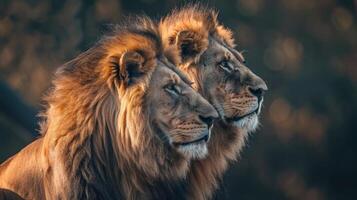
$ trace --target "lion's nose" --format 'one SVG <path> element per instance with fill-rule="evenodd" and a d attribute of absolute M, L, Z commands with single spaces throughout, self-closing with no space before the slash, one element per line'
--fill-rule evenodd
<path fill-rule="evenodd" d="M 264 94 L 268 89 L 267 85 L 264 80 L 255 74 L 250 70 L 247 68 L 245 68 L 245 72 L 246 73 L 242 74 L 242 83 L 246 85 L 250 93 L 258 98 L 259 102 L 262 99 Z"/>
<path fill-rule="evenodd" d="M 213 120 L 219 117 L 219 115 L 216 109 L 205 99 L 201 96 L 199 95 L 197 99 L 193 105 L 193 107 L 196 111 L 200 119 L 204 122 L 211 126 Z"/>
<path fill-rule="evenodd" d="M 248 88 L 251 94 L 252 94 L 258 98 L 258 101 L 262 101 L 260 100 L 262 99 L 264 94 L 268 89 L 266 84 L 261 78 L 259 82 L 257 85 L 252 86 L 248 86 Z"/>
<path fill-rule="evenodd" d="M 208 127 L 211 127 L 213 123 L 213 121 L 218 117 L 211 116 L 207 117 L 199 116 L 202 121 L 207 124 Z"/>

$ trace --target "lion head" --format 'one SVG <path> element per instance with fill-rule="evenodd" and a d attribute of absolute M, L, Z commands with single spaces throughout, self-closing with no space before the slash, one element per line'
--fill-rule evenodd
<path fill-rule="evenodd" d="M 232 32 L 217 22 L 217 12 L 200 5 L 195 5 L 189 4 L 189 5 L 173 12 L 161 20 L 159 24 L 159 28 L 163 42 L 166 56 L 186 74 L 193 83 L 193 87 L 209 101 L 217 110 L 221 119 L 214 122 L 212 138 L 209 143 L 209 156 L 203 159 L 193 161 L 188 176 L 189 190 L 187 196 L 190 199 L 210 199 L 214 191 L 220 186 L 219 181 L 226 170 L 229 162 L 236 159 L 237 155 L 243 147 L 247 133 L 254 130 L 258 124 L 258 116 L 260 113 L 263 100 L 263 95 L 267 88 L 265 82 L 246 67 L 244 58 L 240 52 L 236 51 Z"/>
<path fill-rule="evenodd" d="M 263 95 L 267 88 L 265 82 L 246 67 L 244 58 L 241 53 L 234 49 L 235 45 L 232 36 L 232 32 L 218 23 L 216 12 L 198 5 L 191 5 L 182 9 L 175 11 L 168 16 L 162 19 L 159 25 L 163 40 L 166 55 L 172 61 L 194 82 L 194 86 L 217 110 L 223 120 L 249 132 L 255 129 L 258 124 L 258 119 L 263 99 Z"/>
<path fill-rule="evenodd" d="M 48 106 L 42 128 L 43 136 L 43 147 L 47 169 L 45 177 L 50 196 L 73 193 L 72 188 L 78 188 L 73 197 L 93 194 L 92 184 L 103 190 L 98 198 L 110 199 L 114 194 L 119 193 L 125 198 L 132 199 L 172 192 L 172 189 L 163 189 L 168 186 L 158 188 L 152 185 L 156 182 L 164 181 L 174 183 L 186 176 L 190 160 L 194 158 L 203 158 L 207 153 L 207 145 L 213 120 L 219 116 L 213 106 L 191 87 L 191 81 L 164 57 L 161 39 L 158 33 L 156 25 L 147 18 L 141 18 L 134 21 L 130 19 L 128 25 L 119 25 L 114 32 L 104 37 L 94 46 L 63 66 L 57 71 L 53 89 L 47 98 Z M 116 188 L 119 184 L 121 189 Z"/>
<path fill-rule="evenodd" d="M 152 39 L 143 34 L 135 34 L 131 33 L 128 37 L 112 38 L 108 40 L 121 40 L 119 41 L 110 41 L 107 43 L 119 45 L 120 41 L 125 41 L 126 49 L 122 52 L 115 47 L 108 49 L 107 61 L 113 71 L 108 73 L 115 73 L 118 78 L 114 80 L 119 89 L 119 98 L 122 105 L 122 110 L 128 111 L 135 101 L 141 104 L 133 104 L 142 107 L 142 112 L 145 113 L 145 119 L 154 135 L 167 145 L 176 150 L 188 159 L 204 157 L 207 153 L 206 143 L 210 136 L 210 130 L 214 118 L 219 116 L 213 107 L 199 94 L 190 86 L 191 84 L 186 77 L 173 66 L 166 58 L 160 55 L 159 38 Z M 132 141 L 136 142 L 139 138 L 133 138 Z M 121 119 L 127 119 L 127 116 L 119 117 Z M 132 49 L 128 45 L 132 45 L 136 48 Z M 133 119 L 135 123 L 139 123 L 137 119 Z M 133 95 L 139 95 L 136 100 Z"/>
<path fill-rule="evenodd" d="M 210 129 L 212 125 L 213 119 L 218 117 L 218 115 L 214 108 L 204 99 L 190 86 L 190 82 L 168 62 L 165 60 L 159 62 L 157 69 L 151 74 L 150 86 L 148 89 L 146 97 L 146 104 L 148 107 L 148 120 L 153 124 L 155 133 L 161 134 L 160 137 L 172 147 L 190 159 L 193 158 L 203 158 L 207 153 L 206 143 L 210 136 Z"/>
<path fill-rule="evenodd" d="M 214 118 L 219 117 L 214 108 L 193 89 L 190 85 L 187 78 L 182 74 L 163 57 L 158 55 L 147 55 L 148 48 L 140 51 L 127 51 L 121 55 L 117 54 L 110 57 L 110 63 L 117 67 L 121 67 L 119 75 L 124 82 L 121 83 L 127 85 L 124 93 L 119 96 L 124 96 L 132 90 L 136 92 L 135 85 L 140 86 L 140 79 L 148 78 L 146 88 L 139 93 L 145 94 L 142 98 L 140 106 L 146 106 L 141 109 L 145 114 L 145 120 L 147 120 L 152 131 L 157 138 L 182 154 L 188 159 L 204 157 L 207 153 L 206 143 L 210 136 L 210 130 Z M 129 99 L 122 99 L 121 102 L 125 106 L 133 103 L 128 101 L 133 101 L 132 97 Z M 155 69 L 149 70 L 154 65 Z M 129 108 L 122 108 L 126 110 Z"/>

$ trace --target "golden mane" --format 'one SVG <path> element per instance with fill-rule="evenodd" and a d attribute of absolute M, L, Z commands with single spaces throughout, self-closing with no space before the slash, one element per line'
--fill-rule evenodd
<path fill-rule="evenodd" d="M 161 41 L 154 23 L 146 18 L 141 18 L 115 29 L 113 34 L 106 36 L 91 48 L 63 66 L 57 71 L 52 90 L 46 97 L 47 109 L 42 115 L 44 119 L 42 123 L 42 137 L 38 139 L 2 165 L 0 165 L 0 186 L 14 191 L 26 199 L 156 199 L 171 196 L 179 196 L 184 194 L 180 179 L 184 177 L 188 168 L 188 162 L 175 152 L 165 147 L 153 135 L 153 131 L 149 124 L 150 117 L 143 108 L 143 97 L 157 58 L 161 56 L 162 50 Z M 131 51 L 140 52 L 145 58 L 145 70 L 147 77 L 134 85 L 129 86 L 122 81 L 126 78 L 126 74 L 119 74 L 115 61 L 119 55 Z M 26 159 L 27 165 L 21 166 Z"/>
<path fill-rule="evenodd" d="M 189 30 L 195 32 L 195 40 L 200 41 L 197 45 L 197 52 L 201 52 L 208 47 L 208 43 L 209 37 L 214 37 L 219 40 L 223 42 L 227 45 L 233 48 L 235 44 L 232 31 L 218 22 L 218 13 L 216 10 L 203 6 L 199 4 L 189 4 L 184 7 L 179 9 L 174 10 L 167 16 L 160 20 L 159 27 L 166 56 L 167 56 L 176 63 L 182 63 L 180 56 L 178 55 L 178 51 L 172 49 L 173 47 L 172 43 L 175 42 L 175 35 L 182 30 Z"/>

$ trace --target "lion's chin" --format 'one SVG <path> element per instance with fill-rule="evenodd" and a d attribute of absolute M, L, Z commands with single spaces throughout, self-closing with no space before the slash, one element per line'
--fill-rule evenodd
<path fill-rule="evenodd" d="M 188 159 L 202 159 L 206 157 L 208 153 L 207 144 L 205 141 L 201 141 L 201 142 L 189 144 L 190 145 L 181 145 L 176 147 L 178 151 L 182 154 Z"/>
<path fill-rule="evenodd" d="M 247 132 L 253 132 L 257 128 L 259 123 L 258 114 L 254 112 L 254 113 L 251 114 L 243 118 L 233 122 L 234 126 L 236 126 L 238 128 L 245 130 Z"/>

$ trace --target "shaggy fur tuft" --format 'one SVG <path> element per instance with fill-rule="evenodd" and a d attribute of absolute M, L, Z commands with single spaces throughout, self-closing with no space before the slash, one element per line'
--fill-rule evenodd
<path fill-rule="evenodd" d="M 182 54 L 182 49 L 175 49 L 177 45 L 171 45 L 177 41 L 177 35 L 183 30 L 194 33 L 190 40 L 197 41 L 196 46 L 196 52 L 192 53 L 200 53 L 204 51 L 208 46 L 209 41 L 209 36 L 212 36 L 221 41 L 232 47 L 236 46 L 235 45 L 233 37 L 233 33 L 229 29 L 218 23 L 217 16 L 218 18 L 218 12 L 214 10 L 199 4 L 189 4 L 182 8 L 174 10 L 168 15 L 161 20 L 159 24 L 160 30 L 161 35 L 166 55 L 169 59 L 173 60 L 174 63 L 182 63 L 187 61 L 183 55 L 183 57 L 179 55 L 180 51 Z"/>

